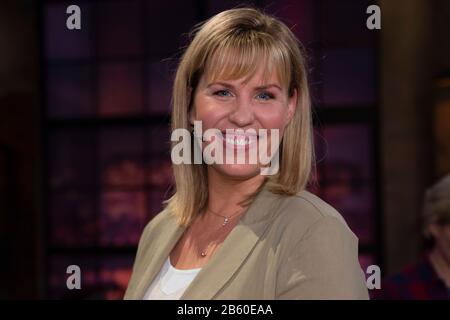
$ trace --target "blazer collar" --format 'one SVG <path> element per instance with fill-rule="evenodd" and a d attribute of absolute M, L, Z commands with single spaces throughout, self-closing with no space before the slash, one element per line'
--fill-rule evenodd
<path fill-rule="evenodd" d="M 213 299 L 221 289 L 245 261 L 254 247 L 261 238 L 269 226 L 271 221 L 280 205 L 281 197 L 272 193 L 264 186 L 256 197 L 240 220 L 211 258 L 203 267 L 191 283 L 180 299 L 189 299 L 193 300 L 206 299 Z M 165 224 L 164 230 L 161 230 L 162 239 L 158 241 L 151 253 L 151 256 L 143 260 L 149 262 L 142 280 L 138 285 L 136 289 L 136 297 L 140 299 L 144 296 L 146 290 L 158 273 L 172 250 L 182 235 L 185 229 L 177 224 L 174 217 L 169 213 L 166 218 L 171 220 Z"/>

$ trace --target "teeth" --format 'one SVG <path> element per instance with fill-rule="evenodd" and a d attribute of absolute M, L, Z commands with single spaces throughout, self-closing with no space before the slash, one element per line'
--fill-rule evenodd
<path fill-rule="evenodd" d="M 250 137 L 227 137 L 226 139 L 226 143 L 229 144 L 233 145 L 242 146 L 250 144 Z"/>

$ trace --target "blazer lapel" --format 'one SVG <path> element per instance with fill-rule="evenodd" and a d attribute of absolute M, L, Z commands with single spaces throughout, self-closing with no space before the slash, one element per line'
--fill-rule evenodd
<path fill-rule="evenodd" d="M 270 225 L 270 218 L 274 216 L 279 206 L 280 197 L 271 193 L 264 187 L 254 200 L 244 215 L 239 222 L 233 229 L 216 252 L 204 266 L 181 297 L 181 299 L 197 300 L 202 299 L 208 300 L 213 298 L 228 281 L 244 262 Z"/>
<path fill-rule="evenodd" d="M 165 261 L 185 230 L 185 227 L 179 226 L 174 218 L 169 211 L 167 218 L 166 227 L 162 226 L 161 230 L 154 230 L 161 232 L 157 242 L 152 244 L 152 248 L 147 251 L 143 260 L 143 264 L 145 267 L 144 273 L 142 279 L 137 284 L 134 296 L 130 299 L 142 299 L 144 296 L 148 287 L 152 282 L 161 269 Z"/>

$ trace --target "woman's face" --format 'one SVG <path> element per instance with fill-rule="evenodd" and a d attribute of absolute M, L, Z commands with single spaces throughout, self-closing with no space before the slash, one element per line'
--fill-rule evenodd
<path fill-rule="evenodd" d="M 233 80 L 217 80 L 210 83 L 206 83 L 206 77 L 202 76 L 194 94 L 193 106 L 191 110 L 190 119 L 192 124 L 196 121 L 201 121 L 203 132 L 213 128 L 221 131 L 224 138 L 216 136 L 210 141 L 203 141 L 203 149 L 215 139 L 223 146 L 224 160 L 226 152 L 232 152 L 236 155 L 239 150 L 245 150 L 246 160 L 244 164 L 233 163 L 213 164 L 209 167 L 228 177 L 235 179 L 249 179 L 259 174 L 262 166 L 260 161 L 250 163 L 248 156 L 251 148 L 257 148 L 258 143 L 262 143 L 258 134 L 260 129 L 268 129 L 267 140 L 268 150 L 270 150 L 271 129 L 278 129 L 280 139 L 282 136 L 285 128 L 294 115 L 297 102 L 297 93 L 295 89 L 293 96 L 288 97 L 288 89 L 282 86 L 275 71 L 264 81 L 262 67 L 249 79 L 244 78 Z M 254 129 L 258 135 L 240 133 L 226 136 L 226 129 L 241 129 L 245 132 L 249 129 Z"/>

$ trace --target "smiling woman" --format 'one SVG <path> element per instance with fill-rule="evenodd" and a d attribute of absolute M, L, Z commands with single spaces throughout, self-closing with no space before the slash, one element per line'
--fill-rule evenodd
<path fill-rule="evenodd" d="M 243 149 L 250 151 L 257 145 L 266 149 L 276 150 L 279 155 L 279 169 L 272 175 L 259 174 L 265 163 L 260 159 L 254 163 L 237 161 L 220 163 L 210 162 L 205 157 L 199 162 L 195 162 L 195 152 L 184 151 L 191 163 L 173 163 L 176 192 L 167 202 L 166 208 L 148 224 L 141 237 L 131 279 L 125 297 L 132 299 L 367 299 L 368 295 L 363 273 L 358 262 L 358 240 L 337 211 L 320 199 L 304 190 L 309 180 L 313 160 L 311 110 L 304 56 L 299 43 L 288 27 L 277 19 L 250 7 L 225 11 L 216 15 L 194 30 L 195 35 L 180 61 L 173 86 L 172 130 L 184 130 L 195 138 L 194 124 L 200 122 L 205 130 L 214 130 L 210 139 L 195 139 L 191 148 L 209 148 L 216 140 L 225 152 L 234 154 Z M 274 161 L 274 151 L 269 160 Z"/>
<path fill-rule="evenodd" d="M 278 173 L 278 168 L 279 129 L 261 129 L 257 130 L 250 128 L 245 130 L 241 128 L 220 130 L 215 128 L 209 128 L 203 134 L 203 128 L 202 121 L 194 121 L 193 129 L 196 140 L 193 159 L 191 158 L 192 141 L 190 132 L 188 130 L 181 128 L 173 130 L 170 140 L 179 142 L 172 149 L 171 158 L 174 165 L 187 164 L 202 164 L 203 162 L 207 164 L 221 164 L 264 165 L 273 164 L 269 167 L 261 168 L 259 172 L 263 175 L 272 175 Z M 209 142 L 206 146 L 202 152 L 203 146 L 203 142 Z M 269 144 L 268 131 L 270 135 L 270 146 Z"/>

